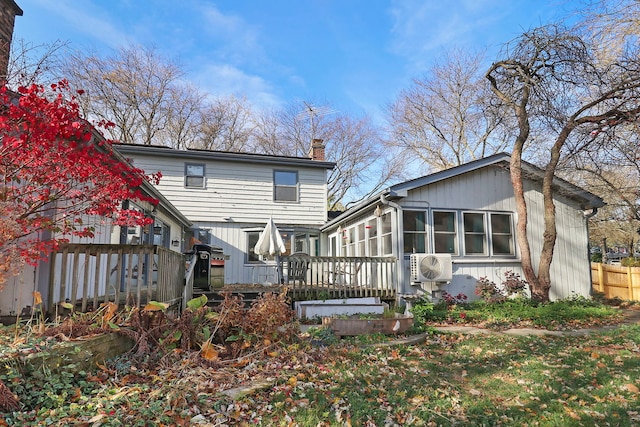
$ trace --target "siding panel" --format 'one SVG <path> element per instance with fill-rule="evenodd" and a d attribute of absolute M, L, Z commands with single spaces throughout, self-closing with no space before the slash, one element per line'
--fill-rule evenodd
<path fill-rule="evenodd" d="M 294 217 L 296 223 L 319 226 L 326 221 L 326 173 L 324 169 L 279 167 L 272 165 L 245 164 L 214 161 L 205 161 L 206 189 L 192 189 L 184 187 L 184 161 L 137 155 L 133 157 L 135 165 L 150 173 L 158 170 L 162 171 L 162 178 L 157 188 L 186 216 L 193 221 L 222 221 L 226 218 L 231 218 L 236 222 L 247 222 L 264 221 L 271 215 L 276 222 L 291 222 Z M 273 201 L 273 169 L 298 171 L 299 187 L 299 203 L 277 203 Z"/>
<path fill-rule="evenodd" d="M 497 211 L 513 212 L 516 221 L 516 206 L 508 170 L 497 167 L 487 167 L 425 186 L 411 190 L 406 198 L 400 201 L 403 206 L 412 207 L 427 206 L 432 209 L 447 209 Z M 590 288 L 590 268 L 587 250 L 588 238 L 586 222 L 581 211 L 570 201 L 558 196 L 556 204 L 558 234 L 551 271 L 552 282 L 551 299 L 567 298 L 574 294 L 588 296 Z M 504 279 L 504 272 L 511 270 L 523 276 L 520 262 L 487 260 L 487 262 L 469 263 L 454 260 L 454 276 L 451 283 L 442 288 L 453 295 L 462 292 L 469 296 L 474 295 L 475 283 L 479 277 L 487 277 L 499 285 Z M 539 184 L 526 180 L 524 188 L 528 206 L 528 233 L 534 268 L 536 272 L 542 247 L 542 237 L 544 229 L 543 200 Z"/>

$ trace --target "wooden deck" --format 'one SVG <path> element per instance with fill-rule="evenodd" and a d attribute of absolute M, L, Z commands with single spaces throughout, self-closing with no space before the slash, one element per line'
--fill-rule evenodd
<path fill-rule="evenodd" d="M 383 299 L 391 300 L 395 298 L 397 289 L 396 258 L 392 257 L 327 257 L 323 256 L 294 255 L 281 257 L 282 284 L 287 286 L 293 300 L 325 299 L 363 297 L 379 297 Z"/>
<path fill-rule="evenodd" d="M 219 300 L 223 292 L 229 292 L 233 294 L 243 294 L 246 298 L 251 300 L 261 293 L 270 292 L 286 292 L 292 301 L 354 298 L 365 297 L 378 297 L 382 300 L 390 301 L 395 300 L 397 292 L 396 259 L 392 257 L 314 257 L 301 254 L 281 257 L 279 268 L 281 275 L 280 285 L 276 279 L 273 284 L 266 285 L 258 284 L 226 284 L 220 288 L 216 288 L 210 291 L 194 288 L 194 294 L 202 293 L 207 294 L 209 298 Z"/>
<path fill-rule="evenodd" d="M 49 289 L 47 305 L 49 311 L 54 313 L 59 302 L 68 302 L 75 306 L 77 310 L 84 311 L 95 309 L 105 302 L 114 302 L 138 307 L 152 300 L 178 305 L 182 302 L 185 285 L 185 256 L 181 254 L 162 247 L 151 245 L 72 244 L 63 244 L 58 251 L 52 254 L 50 265 Z"/>

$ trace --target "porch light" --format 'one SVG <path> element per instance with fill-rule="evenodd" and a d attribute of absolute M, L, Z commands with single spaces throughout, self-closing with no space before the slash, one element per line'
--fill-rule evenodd
<path fill-rule="evenodd" d="M 382 215 L 382 208 L 381 210 L 380 205 L 378 205 L 375 210 L 374 213 L 375 216 L 377 217 L 381 217 Z"/>

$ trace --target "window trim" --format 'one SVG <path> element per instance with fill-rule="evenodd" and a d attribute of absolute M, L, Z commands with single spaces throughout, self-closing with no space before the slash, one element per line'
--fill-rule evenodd
<path fill-rule="evenodd" d="M 393 256 L 394 250 L 395 239 L 394 235 L 396 234 L 394 231 L 394 218 L 390 210 L 382 213 L 380 217 L 379 225 L 380 231 L 378 234 L 380 241 L 379 251 L 380 256 Z M 389 228 L 388 232 L 385 232 L 385 217 L 389 217 Z M 384 239 L 389 239 L 388 242 L 389 248 L 386 247 L 387 241 Z"/>
<path fill-rule="evenodd" d="M 276 203 L 300 203 L 300 190 L 299 171 L 295 170 L 273 170 L 273 201 Z M 277 188 L 293 188 L 295 191 L 295 200 L 279 200 L 277 197 Z M 295 175 L 296 185 L 278 184 L 276 178 L 278 173 L 282 173 L 293 174 Z"/>
<path fill-rule="evenodd" d="M 185 175 L 184 184 L 184 188 L 197 189 L 202 189 L 206 188 L 206 165 L 203 163 L 194 163 L 186 162 L 184 169 L 184 177 Z M 189 175 L 189 167 L 202 167 L 202 175 Z M 198 177 L 202 179 L 202 184 L 198 186 L 199 185 L 189 185 L 189 178 L 195 178 Z"/>
<path fill-rule="evenodd" d="M 515 257 L 516 255 L 515 233 L 514 224 L 514 218 L 513 214 L 505 212 L 489 212 L 488 219 L 488 223 L 489 229 L 488 233 L 489 239 L 488 246 L 489 244 L 490 253 L 492 257 Z M 492 221 L 492 217 L 495 215 L 500 215 L 508 217 L 510 234 L 504 233 L 494 233 L 493 228 Z M 510 236 L 509 245 L 510 253 L 506 254 L 495 254 L 494 249 L 494 240 L 493 235 L 506 236 Z"/>
<path fill-rule="evenodd" d="M 414 253 L 421 253 L 414 250 L 410 252 L 405 251 L 407 243 L 407 235 L 418 236 L 422 236 L 423 241 L 422 243 L 426 252 L 428 245 L 428 238 L 429 234 L 428 225 L 428 212 L 423 209 L 411 209 L 407 208 L 402 210 L 403 220 L 403 238 L 404 244 L 403 251 L 403 255 Z M 424 230 L 407 230 L 406 224 L 407 223 L 405 215 L 409 212 L 423 214 L 423 222 Z"/>
<path fill-rule="evenodd" d="M 462 211 L 461 218 L 462 223 L 461 225 L 462 235 L 461 233 L 462 241 L 462 255 L 468 257 L 480 257 L 485 258 L 491 256 L 489 248 L 489 230 L 487 222 L 487 212 L 481 211 Z M 482 232 L 471 231 L 467 233 L 465 218 L 468 215 L 481 215 L 483 228 Z M 479 253 L 468 253 L 467 246 L 467 235 L 474 236 L 482 236 L 483 252 Z"/>
<path fill-rule="evenodd" d="M 435 229 L 434 214 L 440 212 L 454 213 L 454 221 L 455 233 L 448 232 L 444 234 L 453 234 L 456 247 L 456 252 L 450 254 L 461 262 L 468 260 L 490 259 L 495 260 L 518 260 L 518 253 L 515 238 L 515 217 L 516 213 L 511 211 L 483 210 L 446 209 L 430 208 L 429 222 L 431 245 L 431 250 L 436 254 L 435 245 L 435 240 L 438 233 Z M 467 254 L 465 238 L 467 233 L 464 227 L 464 214 L 481 214 L 483 217 L 485 254 Z M 493 236 L 498 234 L 506 236 L 510 236 L 510 254 L 495 254 L 493 248 Z M 510 234 L 501 233 L 494 233 L 491 224 L 491 217 L 494 215 L 502 215 L 508 217 L 510 230 Z"/>
<path fill-rule="evenodd" d="M 430 225 L 432 229 L 431 235 L 433 244 L 432 248 L 434 253 L 449 253 L 453 256 L 461 256 L 459 237 L 459 223 L 458 225 L 460 215 L 458 211 L 450 209 L 432 209 L 430 217 Z M 448 232 L 436 232 L 435 228 L 434 215 L 436 213 L 451 213 L 454 215 L 454 219 L 453 223 L 454 227 L 454 231 L 452 232 L 446 231 Z M 454 252 L 435 252 L 435 240 L 436 234 L 440 234 L 453 235 L 454 239 Z"/>

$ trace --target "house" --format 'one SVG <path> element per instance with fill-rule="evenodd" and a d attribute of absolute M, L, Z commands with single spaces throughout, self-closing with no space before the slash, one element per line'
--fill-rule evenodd
<path fill-rule="evenodd" d="M 179 211 L 148 181 L 143 181 L 141 187 L 142 193 L 159 201 L 157 206 L 145 201 L 141 202 L 125 201 L 123 208 L 138 210 L 153 220 L 153 225 L 147 226 L 123 227 L 113 224 L 110 219 L 94 216 L 82 218 L 84 224 L 91 224 L 95 226 L 94 237 L 60 236 L 69 239 L 69 248 L 58 258 L 54 252 L 34 266 L 26 265 L 20 274 L 9 279 L 0 292 L 0 320 L 9 322 L 14 321 L 18 315 L 31 313 L 34 299 L 33 292 L 39 291 L 48 310 L 56 303 L 66 300 L 75 300 L 84 296 L 105 295 L 118 282 L 131 284 L 137 281 L 138 259 L 142 265 L 153 265 L 153 271 L 149 270 L 147 289 L 152 281 L 157 284 L 157 262 L 143 261 L 142 252 L 157 257 L 157 249 L 152 253 L 149 245 L 154 245 L 179 255 L 174 257 L 174 262 L 183 265 L 180 243 L 186 230 L 192 226 L 191 222 Z M 102 135 L 94 129 L 93 134 L 95 143 L 104 139 Z M 126 250 L 120 245 L 141 245 L 140 250 L 130 249 Z M 115 268 L 119 264 L 126 270 L 130 265 L 131 270 L 122 272 L 119 276 Z M 112 154 L 122 162 L 127 160 L 114 150 Z M 95 270 L 102 271 L 102 277 L 97 277 Z M 182 288 L 184 278 L 179 284 Z M 136 283 L 138 287 L 146 284 Z"/>
<path fill-rule="evenodd" d="M 327 221 L 327 171 L 334 167 L 334 163 L 325 161 L 323 146 L 316 141 L 308 158 L 198 150 L 179 150 L 166 147 L 121 144 L 115 147 L 137 167 L 149 172 L 161 171 L 162 178 L 156 188 L 193 223 L 193 228 L 186 233 L 181 241 L 181 249 L 189 251 L 194 241 L 220 248 L 226 258 L 222 281 L 226 284 L 242 284 L 277 283 L 274 257 L 263 257 L 253 251 L 260 234 L 269 219 L 273 219 L 284 241 L 287 254 L 304 253 L 313 256 L 321 254 L 320 229 Z"/>
<path fill-rule="evenodd" d="M 392 186 L 348 210 L 322 227 L 322 234 L 326 236 L 328 254 L 346 256 L 392 256 L 397 258 L 398 295 L 419 295 L 437 296 L 444 292 L 454 295 L 463 293 L 473 300 L 476 281 L 483 276 L 499 285 L 504 280 L 504 273 L 510 270 L 522 275 L 519 249 L 515 240 L 516 207 L 509 169 L 510 155 L 502 153 Z M 552 282 L 551 299 L 561 299 L 575 294 L 588 296 L 591 288 L 588 240 L 588 218 L 604 205 L 602 199 L 557 177 L 554 182 L 558 234 L 551 271 Z M 528 233 L 535 267 L 538 263 L 542 242 L 543 221 L 542 170 L 523 161 L 525 195 L 528 208 Z M 436 270 L 431 272 L 425 263 L 434 263 Z M 421 270 L 420 261 L 427 272 Z"/>

